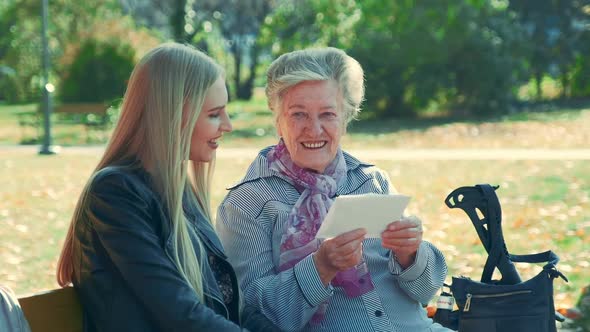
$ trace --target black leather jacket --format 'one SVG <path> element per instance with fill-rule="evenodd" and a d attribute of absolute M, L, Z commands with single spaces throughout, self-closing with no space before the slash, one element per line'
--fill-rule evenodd
<path fill-rule="evenodd" d="M 263 316 L 247 306 L 240 316 L 239 301 L 232 301 L 230 307 L 226 306 L 213 273 L 206 259 L 202 261 L 203 284 L 205 303 L 201 302 L 194 291 L 180 274 L 172 260 L 172 243 L 169 220 L 158 196 L 151 188 L 149 174 L 140 168 L 108 167 L 98 172 L 91 185 L 88 209 L 80 217 L 74 231 L 74 282 L 84 309 L 84 331 L 241 331 L 246 328 L 256 331 L 279 331 Z M 189 230 L 191 238 L 199 237 L 206 248 L 207 254 L 214 254 L 220 264 L 228 264 L 234 297 L 239 297 L 239 288 L 233 270 L 227 261 L 221 244 L 211 225 L 201 215 L 194 215 Z M 195 245 L 196 257 L 200 257 L 199 248 Z"/>

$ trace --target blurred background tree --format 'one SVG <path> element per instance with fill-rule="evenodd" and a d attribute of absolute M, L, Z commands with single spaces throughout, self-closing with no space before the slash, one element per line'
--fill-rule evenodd
<path fill-rule="evenodd" d="M 588 46 L 590 42 L 590 12 L 589 1 L 581 0 L 556 1 L 546 0 L 520 0 L 518 1 L 510 1 L 508 8 L 516 13 L 521 23 L 525 28 L 530 52 L 528 57 L 532 74 L 535 80 L 537 98 L 542 99 L 541 85 L 544 76 L 548 75 L 558 78 L 561 84 L 561 98 L 567 98 L 572 96 L 572 77 L 575 72 L 580 72 L 579 67 L 584 57 L 588 57 Z"/>
<path fill-rule="evenodd" d="M 176 0 L 172 1 L 154 0 L 122 0 L 123 8 L 137 20 L 149 27 L 164 30 L 169 38 L 179 42 L 193 44 L 202 50 L 213 54 L 220 62 L 224 62 L 230 67 L 229 74 L 232 84 L 234 97 L 244 100 L 250 99 L 252 95 L 256 73 L 261 53 L 257 41 L 261 25 L 272 10 L 275 4 L 274 0 Z M 161 23 L 168 21 L 168 28 Z"/>
<path fill-rule="evenodd" d="M 363 63 L 369 63 L 367 78 L 368 86 L 371 82 L 375 85 L 368 90 L 369 108 L 375 112 L 375 116 L 414 116 L 421 112 L 443 108 L 458 110 L 462 113 L 487 113 L 500 108 L 505 109 L 510 98 L 511 88 L 516 82 L 521 71 L 518 44 L 522 42 L 517 24 L 503 11 L 490 5 L 488 0 L 474 1 L 433 0 L 416 3 L 407 0 L 392 2 L 385 12 L 398 13 L 387 20 L 379 19 L 384 11 L 377 1 L 363 2 L 365 14 L 357 32 L 363 41 L 352 48 L 351 53 Z M 381 24 L 380 30 L 371 29 L 376 24 Z M 377 50 L 371 44 L 381 45 Z"/>
<path fill-rule="evenodd" d="M 121 61 L 121 69 L 132 53 L 135 61 L 148 49 L 162 41 L 171 40 L 192 44 L 209 53 L 225 67 L 232 98 L 248 100 L 252 97 L 254 89 L 264 85 L 264 72 L 270 61 L 283 52 L 311 46 L 334 46 L 344 49 L 362 64 L 366 71 L 367 99 L 363 116 L 368 118 L 407 117 L 442 114 L 477 116 L 509 112 L 522 103 L 532 99 L 540 101 L 555 97 L 565 100 L 590 97 L 590 0 L 435 0 L 363 1 L 341 0 L 201 0 L 104 0 L 90 1 L 56 0 L 50 2 L 50 41 L 53 81 L 62 82 L 57 88 L 69 86 L 66 79 L 72 79 L 71 69 L 85 39 L 96 40 L 97 50 L 108 47 L 118 50 L 128 49 L 127 57 L 110 59 L 112 66 Z M 39 95 L 40 51 L 39 2 L 34 0 L 4 0 L 0 6 L 0 98 L 10 102 L 28 102 L 37 100 Z M 542 84 L 550 80 L 559 92 L 554 96 L 544 92 Z M 92 75 L 98 78 L 105 69 L 96 69 L 95 74 L 79 78 L 87 83 Z M 95 66 L 89 59 L 83 66 Z"/>
<path fill-rule="evenodd" d="M 160 40 L 154 32 L 137 27 L 131 18 L 123 15 L 118 0 L 77 1 L 69 0 L 50 1 L 49 12 L 49 37 L 50 59 L 52 66 L 50 81 L 56 85 L 58 96 L 61 92 L 62 80 L 69 76 L 68 71 L 83 41 L 92 39 L 107 42 L 117 48 L 121 45 L 129 44 L 136 54 L 134 61 L 148 49 L 158 44 Z M 15 70 L 16 74 L 11 76 L 0 76 L 0 86 L 5 93 L 4 98 L 9 103 L 37 101 L 40 97 L 41 56 L 41 2 L 34 0 L 7 0 L 0 7 L 0 28 L 3 32 L 0 36 L 0 64 Z M 93 83 L 88 81 L 79 81 L 80 85 Z M 93 68 L 84 68 L 90 72 Z M 96 90 L 97 95 L 103 93 Z M 110 89 L 105 85 L 103 89 Z"/>
<path fill-rule="evenodd" d="M 63 102 L 108 103 L 119 98 L 124 94 L 127 80 L 134 67 L 135 50 L 128 44 L 118 44 L 111 41 L 101 42 L 94 39 L 87 39 L 82 42 L 73 61 L 65 69 L 60 88 L 59 99 Z"/>
<path fill-rule="evenodd" d="M 513 14 L 507 13 L 504 6 L 494 7 L 484 0 L 472 1 L 435 0 L 415 2 L 410 0 L 390 2 L 370 0 L 360 2 L 307 0 L 296 2 L 286 2 L 271 16 L 264 35 L 266 43 L 272 43 L 275 54 L 311 45 L 329 45 L 344 48 L 364 66 L 367 79 L 367 107 L 369 111 L 363 114 L 374 117 L 415 116 L 422 112 L 443 107 L 458 109 L 468 113 L 491 112 L 500 108 L 506 108 L 516 86 L 523 77 L 522 47 L 524 36 Z"/>

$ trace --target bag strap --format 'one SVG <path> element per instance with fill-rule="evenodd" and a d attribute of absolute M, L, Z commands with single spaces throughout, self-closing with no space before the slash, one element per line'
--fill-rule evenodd
<path fill-rule="evenodd" d="M 460 187 L 449 194 L 445 200 L 446 205 L 450 208 L 459 208 L 466 212 L 475 228 L 488 254 L 482 275 L 481 281 L 485 283 L 491 282 L 491 278 L 494 270 L 497 267 L 503 277 L 498 283 L 505 284 L 516 284 L 521 282 L 520 277 L 514 265 L 510 260 L 510 256 L 506 247 L 501 226 L 501 207 L 495 192 L 498 187 L 493 187 L 488 184 L 479 184 L 473 187 Z M 477 214 L 478 210 L 482 217 Z"/>
<path fill-rule="evenodd" d="M 510 255 L 510 260 L 514 262 L 531 263 L 548 263 L 543 266 L 543 270 L 547 271 L 550 277 L 554 279 L 559 277 L 563 279 L 564 281 L 569 282 L 568 278 L 559 271 L 556 267 L 559 261 L 559 257 L 555 253 L 551 251 L 547 251 L 535 254 L 523 255 Z"/>
<path fill-rule="evenodd" d="M 518 255 L 510 254 L 510 259 L 512 262 L 527 263 L 541 263 L 546 262 L 551 265 L 555 266 L 559 263 L 559 258 L 556 254 L 549 250 L 541 253 L 522 255 Z"/>

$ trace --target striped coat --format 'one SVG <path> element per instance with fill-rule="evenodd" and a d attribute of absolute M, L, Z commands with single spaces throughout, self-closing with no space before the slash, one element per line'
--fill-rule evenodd
<path fill-rule="evenodd" d="M 269 169 L 266 154 L 270 148 L 265 148 L 254 160 L 243 180 L 233 186 L 219 208 L 217 218 L 217 230 L 232 264 L 236 270 L 246 302 L 255 306 L 283 330 L 290 331 L 447 331 L 427 318 L 423 305 L 429 302 L 443 283 L 447 270 L 443 256 L 437 248 L 425 241 L 421 244 L 414 264 L 403 271 L 390 251 L 381 246 L 380 239 L 368 238 L 363 241 L 363 254 L 375 286 L 374 290 L 356 298 L 348 298 L 342 289 L 322 284 L 310 254 L 291 269 L 281 272 L 277 270 L 280 248 L 280 240 L 285 228 L 290 211 L 300 195 L 289 179 Z M 348 154 L 344 153 L 348 171 L 347 178 L 337 190 L 337 195 L 370 193 L 385 194 L 392 192 L 387 175 L 376 167 L 359 161 Z M 320 325 L 307 324 L 318 307 L 324 300 L 329 300 L 326 316 Z"/>

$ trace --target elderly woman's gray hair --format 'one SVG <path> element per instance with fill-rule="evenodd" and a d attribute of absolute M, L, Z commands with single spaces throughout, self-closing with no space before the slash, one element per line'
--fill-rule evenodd
<path fill-rule="evenodd" d="M 328 47 L 301 50 L 283 54 L 272 63 L 267 72 L 266 94 L 269 107 L 274 114 L 276 119 L 281 111 L 281 102 L 285 92 L 290 88 L 305 81 L 315 81 L 334 80 L 337 84 L 341 93 L 344 117 L 347 124 L 358 115 L 364 96 L 364 83 L 363 70 L 359 63 L 340 49 Z"/>

